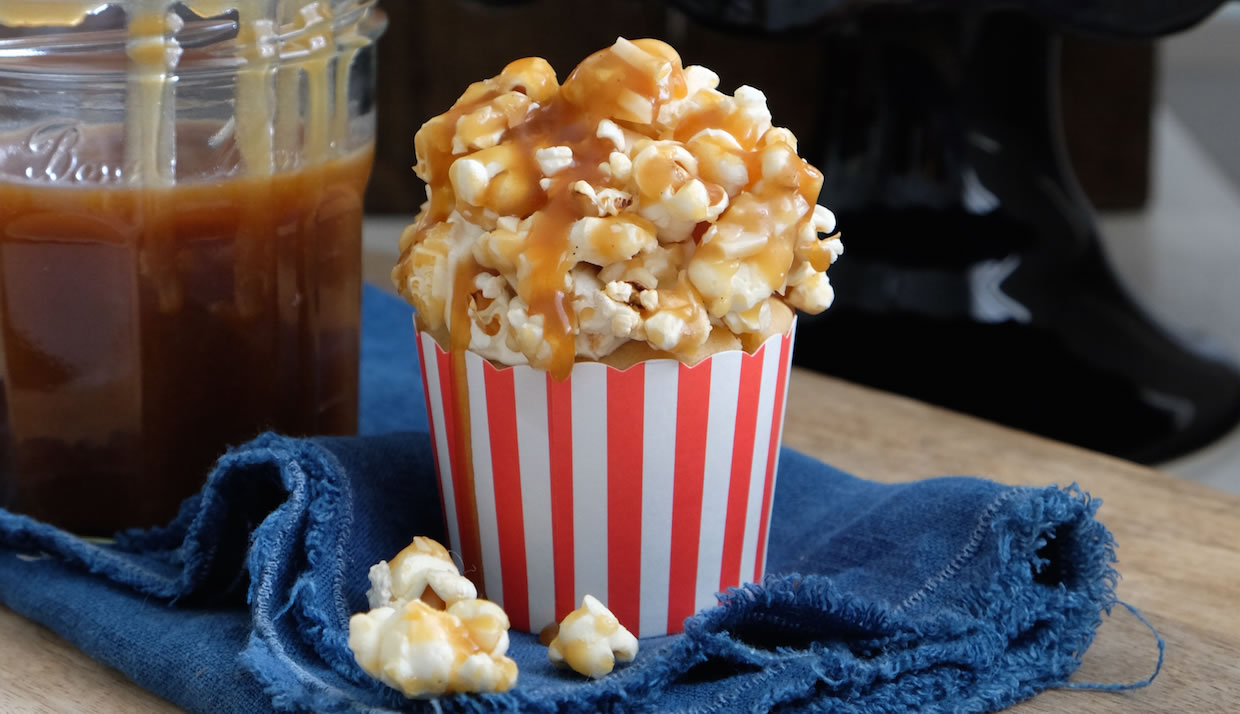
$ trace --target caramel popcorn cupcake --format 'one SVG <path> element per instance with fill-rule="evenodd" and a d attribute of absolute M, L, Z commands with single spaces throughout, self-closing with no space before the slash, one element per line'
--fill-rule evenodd
<path fill-rule="evenodd" d="M 678 631 L 685 616 L 712 603 L 715 591 L 761 577 L 796 309 L 820 313 L 834 300 L 826 271 L 843 251 L 831 212 L 816 204 L 823 176 L 798 155 L 795 135 L 773 124 L 763 93 L 749 86 L 721 93 L 717 74 L 701 66 L 684 67 L 678 54 L 663 41 L 621 39 L 587 58 L 560 84 L 551 66 L 539 57 L 514 61 L 492 78 L 471 85 L 449 111 L 428 121 L 415 136 L 416 174 L 427 183 L 427 202 L 401 239 L 401 258 L 392 275 L 398 289 L 416 308 L 419 347 L 450 539 L 486 595 L 505 606 L 516 629 L 534 631 L 567 615 L 586 593 L 603 594 L 621 623 L 641 636 Z"/>

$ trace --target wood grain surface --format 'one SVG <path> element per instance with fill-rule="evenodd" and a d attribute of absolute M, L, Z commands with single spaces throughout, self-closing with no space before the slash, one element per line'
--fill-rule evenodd
<path fill-rule="evenodd" d="M 1240 569 L 1240 498 L 1175 478 L 1150 469 L 820 375 L 793 370 L 784 443 L 862 477 L 882 481 L 904 481 L 946 474 L 980 475 L 1006 483 L 1035 485 L 1076 483 L 1104 502 L 1099 515 L 1119 541 L 1120 597 L 1141 609 L 1167 640 L 1163 672 L 1149 688 L 1126 693 L 1051 690 L 1008 710 L 1020 714 L 1072 711 L 1085 714 L 1189 712 L 1203 714 L 1240 712 Z M 0 606 L 0 712 L 167 712 L 176 708 L 134 686 L 113 670 L 93 662 L 59 637 Z M 1145 679 L 1152 672 L 1157 654 L 1153 635 L 1128 612 L 1118 608 L 1104 624 L 1075 681 L 1124 682 Z M 391 240 L 368 240 L 367 278 L 385 287 Z"/>

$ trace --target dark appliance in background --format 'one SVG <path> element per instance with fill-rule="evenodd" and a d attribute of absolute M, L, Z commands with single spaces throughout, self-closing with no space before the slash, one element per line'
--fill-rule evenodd
<path fill-rule="evenodd" d="M 1190 452 L 1216 439 L 1240 421 L 1240 376 L 1232 367 L 1196 354 L 1156 326 L 1118 285 L 1102 254 L 1089 202 L 1079 187 L 1065 145 L 1077 148 L 1076 164 L 1092 195 L 1117 208 L 1139 205 L 1146 191 L 1145 155 L 1132 156 L 1147 140 L 1152 54 L 1148 44 L 1116 47 L 1072 39 L 1081 73 L 1059 67 L 1064 32 L 1125 39 L 1152 38 L 1191 26 L 1221 4 L 1221 0 L 958 2 L 835 0 L 614 0 L 610 2 L 463 0 L 439 3 L 386 3 L 393 22 L 379 65 L 395 75 L 380 79 L 380 142 L 406 147 L 421 121 L 447 108 L 467 83 L 496 73 L 508 60 L 533 54 L 545 55 L 562 74 L 619 35 L 661 37 L 676 46 L 686 61 L 718 70 L 726 92 L 746 82 L 766 91 L 775 120 L 798 134 L 802 155 L 825 171 L 822 202 L 837 213 L 847 253 L 830 271 L 837 304 L 818 318 L 802 318 L 795 360 L 806 367 L 1136 461 L 1154 463 Z M 379 161 L 372 184 L 371 209 L 410 212 L 421 200 L 406 155 Z M 1066 145 L 1062 117 L 1076 118 Z M 1064 86 L 1072 104 L 1060 111 Z"/>

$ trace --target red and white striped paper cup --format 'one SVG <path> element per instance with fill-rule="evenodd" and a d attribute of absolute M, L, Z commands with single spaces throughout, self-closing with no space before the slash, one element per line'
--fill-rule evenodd
<path fill-rule="evenodd" d="M 639 638 L 681 632 L 685 618 L 716 603 L 715 593 L 762 577 L 782 426 L 794 327 L 788 334 L 772 336 L 753 355 L 738 351 L 718 353 L 691 368 L 673 360 L 651 360 L 622 371 L 600 363 L 578 362 L 565 382 L 527 366 L 498 368 L 474 353 L 454 356 L 444 351 L 430 334 L 419 333 L 418 346 L 438 476 L 451 549 L 463 555 L 465 572 L 488 598 L 502 605 L 518 631 L 535 632 L 569 614 L 587 593 L 599 598 Z"/>

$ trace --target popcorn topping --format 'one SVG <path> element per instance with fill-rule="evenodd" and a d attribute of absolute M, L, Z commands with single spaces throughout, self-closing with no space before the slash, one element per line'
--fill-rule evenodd
<path fill-rule="evenodd" d="M 559 627 L 556 636 L 549 644 L 548 655 L 551 662 L 558 666 L 566 665 L 580 674 L 596 679 L 603 677 L 612 671 L 616 661 L 629 662 L 635 658 L 639 648 L 637 640 L 604 605 L 591 595 L 584 595 L 581 607 L 567 615 Z"/>
<path fill-rule="evenodd" d="M 417 174 L 428 183 L 428 200 L 401 240 L 401 260 L 392 275 L 399 289 L 417 308 L 424 329 L 447 331 L 453 351 L 468 349 L 505 364 L 529 363 L 564 378 L 577 358 L 599 359 L 633 340 L 685 360 L 698 355 L 714 330 L 731 330 L 745 345 L 760 344 L 763 331 L 780 322 L 762 318 L 776 299 L 812 313 L 828 308 L 834 295 L 824 272 L 842 252 L 831 213 L 816 204 L 823 177 L 796 154 L 796 139 L 789 130 L 773 126 L 764 94 L 751 87 L 739 87 L 732 97 L 717 90 L 719 77 L 705 67 L 683 67 L 677 52 L 658 40 L 620 40 L 587 58 L 559 85 L 550 64 L 536 57 L 512 62 L 496 77 L 471 85 L 449 111 L 428 121 L 416 134 Z"/>

